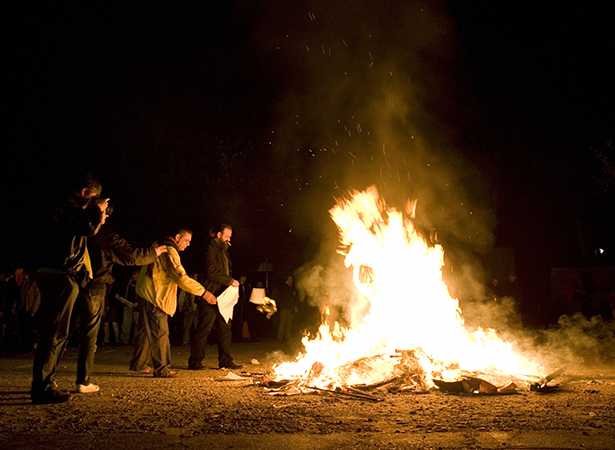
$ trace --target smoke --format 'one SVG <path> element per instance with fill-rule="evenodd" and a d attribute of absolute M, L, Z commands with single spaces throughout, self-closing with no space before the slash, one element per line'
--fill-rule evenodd
<path fill-rule="evenodd" d="M 466 328 L 471 331 L 480 328 L 493 328 L 503 340 L 512 344 L 518 353 L 537 361 L 544 367 L 554 369 L 573 366 L 609 363 L 615 359 L 615 323 L 605 321 L 599 316 L 588 318 L 577 312 L 573 316 L 564 315 L 560 317 L 557 324 L 547 329 L 524 328 L 514 298 L 504 297 L 496 301 L 473 301 L 465 303 L 462 307 Z"/>
<path fill-rule="evenodd" d="M 599 316 L 588 318 L 579 313 L 570 316 L 564 315 L 559 318 L 557 325 L 549 329 L 536 331 L 529 336 L 533 340 L 526 345 L 531 345 L 536 350 L 536 356 L 540 361 L 544 361 L 552 367 L 583 364 L 600 364 L 612 362 L 615 358 L 615 322 L 606 322 Z"/>
<path fill-rule="evenodd" d="M 323 218 L 336 197 L 374 185 L 389 204 L 402 209 L 409 199 L 418 199 L 417 222 L 426 231 L 439 227 L 455 241 L 490 246 L 494 221 L 490 211 L 488 190 L 477 171 L 454 147 L 452 141 L 459 131 L 458 84 L 462 76 L 458 69 L 453 25 L 441 2 L 387 2 L 273 1 L 253 9 L 245 7 L 239 15 L 251 17 L 253 40 L 263 58 L 261 75 L 278 86 L 272 112 L 271 172 L 287 174 L 275 180 L 276 188 L 290 206 L 296 232 L 319 235 L 328 231 Z"/>
<path fill-rule="evenodd" d="M 577 312 L 573 316 L 562 315 L 556 324 L 547 329 L 539 329 L 525 328 L 515 299 L 510 297 L 501 297 L 496 300 L 488 298 L 486 292 L 482 300 L 475 299 L 461 303 L 466 328 L 470 331 L 488 328 L 494 329 L 503 340 L 512 344 L 518 353 L 535 360 L 545 367 L 554 369 L 585 364 L 601 364 L 615 360 L 615 322 L 605 321 L 599 316 L 588 318 Z M 485 291 L 484 286 L 476 285 L 476 292 Z"/>
<path fill-rule="evenodd" d="M 288 2 L 280 0 L 256 5 L 245 1 L 236 11 L 237 20 L 242 21 L 252 38 L 245 54 L 257 49 L 261 59 L 255 61 L 255 77 L 262 77 L 261 83 L 276 86 L 276 98 L 273 102 L 270 156 L 272 173 L 285 175 L 274 179 L 271 196 L 283 203 L 294 234 L 309 240 L 317 255 L 296 273 L 298 286 L 313 303 L 332 305 L 362 305 L 348 271 L 335 251 L 339 244 L 336 227 L 327 213 L 335 201 L 351 192 L 375 185 L 389 206 L 403 210 L 409 200 L 417 200 L 415 227 L 427 238 L 436 236 L 447 252 L 447 259 L 456 269 L 450 280 L 463 287 L 476 286 L 471 295 L 480 296 L 478 259 L 492 247 L 495 222 L 488 180 L 454 144 L 464 120 L 458 92 L 464 76 L 459 67 L 454 25 L 442 2 L 349 2 L 321 0 Z"/>

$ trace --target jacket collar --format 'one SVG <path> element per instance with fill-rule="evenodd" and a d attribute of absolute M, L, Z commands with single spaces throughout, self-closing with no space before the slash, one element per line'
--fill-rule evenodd
<path fill-rule="evenodd" d="M 166 237 L 166 238 L 161 239 L 157 242 L 162 245 L 170 246 L 174 248 L 179 252 L 179 248 L 175 240 L 170 237 Z"/>

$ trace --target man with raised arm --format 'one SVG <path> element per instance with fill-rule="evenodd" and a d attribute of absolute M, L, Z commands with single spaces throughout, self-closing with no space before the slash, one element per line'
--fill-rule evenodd
<path fill-rule="evenodd" d="M 90 258 L 87 247 L 87 238 L 96 234 L 102 225 L 103 213 L 107 209 L 109 199 L 100 199 L 102 188 L 97 178 L 91 174 L 86 172 L 77 177 L 66 200 L 58 206 L 53 215 L 52 228 L 47 242 L 48 248 L 43 265 L 36 274 L 37 283 L 41 296 L 41 304 L 34 318 L 39 331 L 39 340 L 34 358 L 31 397 L 34 404 L 60 403 L 70 400 L 70 392 L 58 389 L 55 379 L 56 369 L 68 334 L 73 307 L 80 291 L 93 277 Z"/>
<path fill-rule="evenodd" d="M 107 226 L 106 221 L 114 209 L 110 204 L 103 214 L 103 225 L 100 230 L 88 243 L 88 250 L 92 264 L 93 278 L 80 293 L 77 299 L 73 313 L 73 324 L 79 319 L 79 350 L 77 368 L 76 390 L 80 393 L 90 393 L 99 391 L 99 386 L 91 382 L 90 378 L 93 370 L 97 336 L 104 310 L 107 287 L 113 280 L 111 273 L 115 264 L 126 266 L 140 266 L 154 262 L 158 256 L 168 251 L 166 245 L 159 244 L 149 247 L 134 247 Z"/>

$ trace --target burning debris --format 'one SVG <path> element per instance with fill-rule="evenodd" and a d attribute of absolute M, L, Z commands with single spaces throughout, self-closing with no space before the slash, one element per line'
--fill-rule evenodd
<path fill-rule="evenodd" d="M 255 304 L 257 311 L 265 315 L 267 319 L 270 319 L 272 315 L 277 312 L 277 307 L 276 303 L 273 299 L 267 298 L 265 292 L 265 288 L 257 288 L 253 288 L 249 302 Z"/>
<path fill-rule="evenodd" d="M 548 383 L 553 380 L 559 377 L 563 374 L 565 369 L 562 368 L 548 375 L 542 379 L 537 382 L 530 385 L 530 390 L 534 392 L 545 393 L 553 392 L 559 389 L 559 385 L 549 385 Z"/>
<path fill-rule="evenodd" d="M 517 393 L 517 386 L 513 381 L 507 385 L 500 388 L 482 379 L 468 376 L 460 380 L 452 382 L 447 382 L 439 380 L 433 380 L 437 387 L 444 392 L 455 393 L 478 394 L 510 394 Z"/>
<path fill-rule="evenodd" d="M 352 268 L 356 299 L 349 326 L 344 328 L 336 324 L 333 330 L 324 322 L 316 339 L 304 338 L 305 352 L 294 361 L 277 365 L 262 384 L 275 395 L 308 392 L 320 392 L 374 400 L 389 392 L 427 393 L 436 388 L 446 392 L 461 392 L 469 394 L 510 394 L 534 384 L 544 388 L 550 380 L 560 375 L 559 371 L 548 377 L 538 363 L 516 352 L 513 344 L 503 341 L 493 329 L 471 331 L 465 327 L 458 300 L 451 297 L 442 279 L 443 253 L 441 246 L 425 241 L 414 228 L 413 221 L 394 209 L 388 209 L 374 187 L 362 192 L 358 192 L 349 200 L 341 201 L 330 212 L 339 230 L 346 267 Z"/>
<path fill-rule="evenodd" d="M 325 393 L 373 401 L 382 401 L 385 394 L 392 393 L 426 394 L 436 390 L 446 393 L 455 394 L 482 395 L 505 395 L 518 394 L 522 389 L 540 393 L 550 393 L 559 389 L 559 385 L 547 384 L 559 377 L 565 372 L 563 368 L 543 378 L 535 377 L 538 381 L 530 382 L 531 377 L 523 377 L 522 383 L 511 381 L 499 387 L 473 373 L 460 374 L 458 379 L 451 381 L 432 379 L 433 385 L 429 385 L 425 380 L 425 375 L 413 351 L 398 350 L 398 354 L 390 357 L 401 359 L 392 373 L 387 374 L 386 378 L 370 384 L 361 384 L 336 386 L 332 383 L 325 387 L 311 386 L 312 381 L 319 378 L 324 368 L 323 363 L 315 362 L 306 377 L 302 379 L 288 379 L 278 380 L 270 376 L 265 376 L 261 385 L 267 388 L 270 395 L 293 395 L 310 392 Z M 349 377 L 356 371 L 370 371 L 373 364 L 379 364 L 379 357 L 365 357 L 338 368 L 338 373 L 342 379 Z"/>

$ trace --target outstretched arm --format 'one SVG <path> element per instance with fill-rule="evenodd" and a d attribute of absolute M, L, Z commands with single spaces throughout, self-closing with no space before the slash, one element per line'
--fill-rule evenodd
<path fill-rule="evenodd" d="M 202 296 L 206 290 L 200 283 L 187 275 L 185 270 L 182 265 L 178 252 L 172 247 L 167 247 L 168 249 L 167 253 L 162 256 L 167 272 L 179 288 L 187 292 L 198 296 Z"/>

